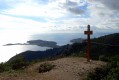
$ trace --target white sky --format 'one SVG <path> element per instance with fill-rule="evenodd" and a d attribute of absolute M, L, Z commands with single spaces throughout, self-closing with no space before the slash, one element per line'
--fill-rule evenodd
<path fill-rule="evenodd" d="M 87 25 L 90 24 L 93 31 L 94 29 L 96 33 L 97 32 L 119 32 L 119 0 L 0 0 L 0 32 L 4 33 L 8 32 L 7 33 L 13 34 L 16 33 L 20 34 L 21 33 L 28 34 L 47 33 L 56 32 L 61 33 L 70 32 L 83 32 L 86 28 Z"/>

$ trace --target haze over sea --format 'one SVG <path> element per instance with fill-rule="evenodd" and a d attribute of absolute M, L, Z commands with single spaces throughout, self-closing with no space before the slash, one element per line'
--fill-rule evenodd
<path fill-rule="evenodd" d="M 45 33 L 47 34 L 43 33 L 41 34 L 30 35 L 26 35 L 20 36 L 15 34 L 13 35 L 9 35 L 9 36 L 5 34 L 3 34 L 1 35 L 0 46 L 0 62 L 4 62 L 9 60 L 9 59 L 15 55 L 28 50 L 35 51 L 40 51 L 38 50 L 43 51 L 47 49 L 51 49 L 48 47 L 42 47 L 34 45 L 19 45 L 3 46 L 4 45 L 10 43 L 25 43 L 30 40 L 40 40 L 53 41 L 57 42 L 57 44 L 61 46 L 62 45 L 69 44 L 70 42 L 70 40 L 78 38 L 87 38 L 85 37 L 87 36 L 82 33 Z M 92 38 L 101 36 L 106 34 L 108 33 L 96 33 L 91 36 Z"/>

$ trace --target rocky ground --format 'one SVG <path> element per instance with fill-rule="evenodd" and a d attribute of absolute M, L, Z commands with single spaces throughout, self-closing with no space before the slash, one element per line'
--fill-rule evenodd
<path fill-rule="evenodd" d="M 26 69 L 22 71 L 18 71 L 16 72 L 17 71 L 13 72 L 15 71 L 9 72 L 5 72 L 0 74 L 0 80 L 81 80 L 86 77 L 87 73 L 88 73 L 94 70 L 94 68 L 100 67 L 101 66 L 106 65 L 106 63 L 101 61 L 93 61 L 90 63 L 86 63 L 86 59 L 85 58 L 73 57 L 69 57 L 67 58 L 63 58 L 52 61 L 44 61 L 54 65 L 56 65 L 51 71 L 42 73 L 38 73 L 38 68 L 40 64 L 45 63 L 43 62 L 36 63 L 32 65 L 31 65 Z"/>

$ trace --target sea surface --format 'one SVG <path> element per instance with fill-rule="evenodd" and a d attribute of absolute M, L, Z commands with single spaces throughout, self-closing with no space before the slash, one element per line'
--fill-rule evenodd
<path fill-rule="evenodd" d="M 50 47 L 43 47 L 35 45 L 19 45 L 3 46 L 4 45 L 10 43 L 25 43 L 30 40 L 37 40 L 41 39 L 39 40 L 53 41 L 57 42 L 57 44 L 61 46 L 61 45 L 70 44 L 70 40 L 78 38 L 87 38 L 85 37 L 87 36 L 82 33 L 45 33 L 47 34 L 43 33 L 42 34 L 26 35 L 21 35 L 23 36 L 19 35 L 9 35 L 11 36 L 7 35 L 2 35 L 0 41 L 0 62 L 4 62 L 9 60 L 9 59 L 17 54 L 21 53 L 22 52 L 30 50 L 33 51 L 44 51 L 48 49 L 50 49 Z M 91 38 L 102 36 L 108 34 L 106 33 L 96 33 L 92 35 Z"/>

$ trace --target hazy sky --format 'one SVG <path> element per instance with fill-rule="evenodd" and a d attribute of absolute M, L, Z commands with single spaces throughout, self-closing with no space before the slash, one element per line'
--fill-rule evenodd
<path fill-rule="evenodd" d="M 82 32 L 87 29 L 86 28 L 87 25 L 90 24 L 92 29 L 96 32 L 119 32 L 119 0 L 0 0 L 0 32 L 2 33 L 11 34 L 9 33 L 29 34 L 43 33 L 54 32 Z"/>

